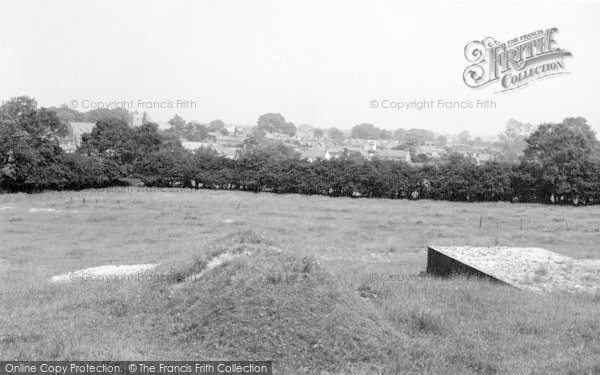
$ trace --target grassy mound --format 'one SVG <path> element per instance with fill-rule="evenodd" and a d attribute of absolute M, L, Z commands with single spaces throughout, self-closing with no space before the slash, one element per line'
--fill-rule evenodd
<path fill-rule="evenodd" d="M 273 359 L 276 366 L 301 371 L 351 368 L 382 365 L 391 354 L 395 337 L 391 325 L 367 302 L 352 291 L 343 290 L 313 258 L 290 255 L 276 249 L 272 243 L 251 232 L 228 237 L 208 251 L 213 257 L 227 251 L 243 255 L 203 273 L 201 277 L 176 288 L 170 297 L 173 302 L 169 315 L 173 317 L 172 333 L 178 341 L 187 346 L 191 345 L 213 357 L 235 359 Z M 198 264 L 205 264 L 205 260 L 191 263 L 192 271 L 180 270 L 185 274 L 198 271 Z"/>

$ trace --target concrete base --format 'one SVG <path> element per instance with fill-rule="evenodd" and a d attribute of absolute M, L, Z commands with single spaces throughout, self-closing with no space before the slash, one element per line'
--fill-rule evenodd
<path fill-rule="evenodd" d="M 555 291 L 562 290 L 592 292 L 600 292 L 600 260 L 578 260 L 540 248 L 492 247 L 452 247 L 430 246 L 428 250 L 427 273 L 440 276 L 461 275 L 480 277 L 493 281 L 514 286 L 518 288 L 536 291 Z"/>
<path fill-rule="evenodd" d="M 442 252 L 431 247 L 428 250 L 427 267 L 427 273 L 444 277 L 455 275 L 461 275 L 486 279 L 490 281 L 507 284 L 496 278 L 447 255 Z"/>

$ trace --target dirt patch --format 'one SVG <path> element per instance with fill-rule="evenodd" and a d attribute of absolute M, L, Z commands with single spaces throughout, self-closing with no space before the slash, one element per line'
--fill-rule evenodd
<path fill-rule="evenodd" d="M 206 266 L 202 271 L 195 274 L 189 276 L 184 279 L 184 283 L 193 282 L 199 279 L 207 272 L 225 263 L 229 262 L 234 259 L 243 256 L 250 256 L 252 252 L 246 251 L 241 253 L 234 253 L 226 252 L 214 257 L 208 262 Z M 183 284 L 176 284 L 175 287 L 181 287 Z"/>
<path fill-rule="evenodd" d="M 52 282 L 70 282 L 84 280 L 82 281 L 89 280 L 94 281 L 102 279 L 116 279 L 135 275 L 152 269 L 156 267 L 156 264 L 138 264 L 134 265 L 104 265 L 71 272 L 71 273 L 54 276 L 49 280 Z"/>
<path fill-rule="evenodd" d="M 61 211 L 51 208 L 32 208 L 27 211 L 30 213 L 58 213 Z"/>
<path fill-rule="evenodd" d="M 63 212 L 70 213 L 77 213 L 80 211 L 76 210 L 70 210 L 62 211 L 57 209 L 51 208 L 31 208 L 27 211 L 30 213 L 59 213 Z"/>
<path fill-rule="evenodd" d="M 593 292 L 600 291 L 600 260 L 590 260 L 576 259 L 539 248 L 495 247 L 445 247 L 431 246 L 432 249 L 477 270 L 516 287 L 539 292 L 547 292 L 564 290 L 578 292 Z"/>

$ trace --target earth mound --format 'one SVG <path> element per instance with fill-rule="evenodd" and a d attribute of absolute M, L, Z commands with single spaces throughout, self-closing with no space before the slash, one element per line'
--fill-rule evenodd
<path fill-rule="evenodd" d="M 281 366 L 296 373 L 318 370 L 349 369 L 370 366 L 372 371 L 375 363 L 383 364 L 394 348 L 394 330 L 372 305 L 350 290 L 343 290 L 315 259 L 287 253 L 277 247 L 270 241 L 250 232 L 229 236 L 216 244 L 209 253 L 214 258 L 225 259 L 222 254 L 234 254 L 210 269 L 200 270 L 198 264 L 208 265 L 210 261 L 193 262 L 191 271 L 182 273 L 198 275 L 191 280 L 187 277 L 179 283 L 180 287 L 172 289 L 170 297 L 173 303 L 170 314 L 173 318 L 173 334 L 182 342 L 194 345 L 201 351 L 215 358 L 228 359 L 273 359 L 275 368 Z"/>

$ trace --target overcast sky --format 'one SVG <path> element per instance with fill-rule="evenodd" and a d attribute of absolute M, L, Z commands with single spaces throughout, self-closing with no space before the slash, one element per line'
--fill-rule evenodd
<path fill-rule="evenodd" d="M 474 135 L 494 135 L 501 131 L 509 118 L 535 123 L 557 121 L 569 116 L 585 116 L 596 131 L 600 133 L 600 49 L 597 44 L 600 33 L 600 3 L 546 2 L 449 2 L 319 1 L 41 1 L 3 1 L 0 16 L 0 100 L 24 94 L 36 98 L 42 107 L 74 102 L 82 111 L 93 102 L 134 101 L 134 111 L 139 100 L 171 102 L 175 108 L 147 109 L 152 119 L 166 121 L 176 113 L 188 120 L 210 121 L 218 118 L 233 124 L 254 124 L 260 115 L 267 112 L 278 112 L 297 125 L 305 123 L 320 127 L 336 126 L 347 129 L 365 121 L 387 129 L 418 127 L 446 134 L 468 129 Z M 463 48 L 469 42 L 491 36 L 502 42 L 536 30 L 557 27 L 560 31 L 556 36 L 557 46 L 571 51 L 574 56 L 564 61 L 570 74 L 540 80 L 523 89 L 505 93 L 495 93 L 499 86 L 476 89 L 466 87 L 461 76 L 468 65 Z M 475 109 L 404 111 L 370 107 L 371 100 L 409 101 L 416 100 L 473 101 L 495 100 L 497 109 Z M 177 108 L 177 100 L 196 102 L 196 109 Z"/>

